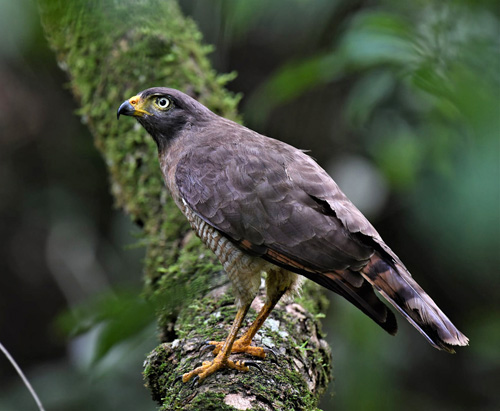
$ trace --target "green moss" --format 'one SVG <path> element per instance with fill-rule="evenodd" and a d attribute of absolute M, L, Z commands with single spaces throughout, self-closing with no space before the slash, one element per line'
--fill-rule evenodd
<path fill-rule="evenodd" d="M 174 211 L 171 203 L 166 210 L 160 205 L 161 194 L 164 190 L 157 160 L 156 147 L 144 131 L 138 131 L 133 120 L 116 122 L 116 109 L 123 100 L 152 85 L 166 85 L 191 92 L 217 112 L 236 119 L 236 106 L 239 98 L 225 91 L 223 86 L 233 75 L 218 76 L 211 68 L 206 56 L 210 48 L 201 44 L 201 35 L 192 21 L 182 17 L 176 2 L 155 0 L 144 2 L 126 0 L 112 4 L 108 1 L 76 0 L 68 3 L 61 0 L 39 0 L 42 20 L 48 37 L 62 65 L 71 76 L 71 89 L 80 102 L 81 107 L 78 112 L 89 126 L 95 137 L 97 147 L 102 151 L 110 170 L 113 183 L 112 189 L 118 206 L 123 207 L 136 220 L 149 223 L 147 228 L 155 232 L 152 222 L 162 225 L 163 217 L 158 220 L 158 212 L 167 211 L 166 216 Z"/>
<path fill-rule="evenodd" d="M 158 316 L 160 328 L 166 326 L 171 321 L 172 316 L 176 316 L 181 308 L 185 307 L 186 302 L 196 301 L 199 296 L 207 294 L 214 282 L 214 277 L 221 276 L 222 267 L 214 255 L 208 251 L 202 242 L 193 235 L 188 235 L 186 240 L 178 254 L 165 255 L 156 245 L 149 253 L 150 257 L 153 253 L 156 257 L 152 265 L 148 266 L 148 270 L 155 270 L 146 277 L 150 280 L 147 295 L 158 303 Z M 178 249 L 178 245 L 170 249 Z"/>
<path fill-rule="evenodd" d="M 237 409 L 224 403 L 224 399 L 225 395 L 221 393 L 207 391 L 197 395 L 191 404 L 182 410 L 190 410 L 223 411 L 233 411 Z"/>
<path fill-rule="evenodd" d="M 173 364 L 183 360 L 174 357 L 173 350 L 167 345 L 163 345 L 156 348 L 154 356 L 150 356 L 144 372 L 145 378 L 150 386 L 152 382 L 156 387 L 148 386 L 152 391 L 157 393 L 156 400 L 164 405 L 161 409 L 170 410 L 176 409 L 191 410 L 203 409 L 226 410 L 232 410 L 233 408 L 224 404 L 225 393 L 216 390 L 212 391 L 197 392 L 194 399 L 187 404 L 186 399 L 192 395 L 193 391 L 189 388 L 189 384 L 179 387 L 180 381 L 176 380 L 176 375 L 171 372 Z M 303 410 L 316 410 L 317 396 L 309 392 L 300 373 L 293 370 L 286 364 L 282 364 L 278 373 L 271 371 L 273 384 L 263 384 L 260 374 L 255 372 L 242 373 L 238 375 L 238 387 L 243 388 L 243 392 L 251 387 L 252 396 L 259 398 L 273 398 L 273 403 L 278 409 Z M 187 370 L 195 365 L 186 361 L 183 365 Z M 202 406 L 207 408 L 197 408 Z"/>
<path fill-rule="evenodd" d="M 325 313 L 329 305 L 329 301 L 324 288 L 312 281 L 306 280 L 302 287 L 302 291 L 298 297 L 296 297 L 296 301 L 302 306 L 309 312 L 319 318 Z"/>
<path fill-rule="evenodd" d="M 198 300 L 193 301 L 189 306 L 180 313 L 176 325 L 177 334 L 179 338 L 187 338 L 192 331 L 196 331 L 196 336 L 204 340 L 224 340 L 227 336 L 227 329 L 217 326 L 220 324 L 225 324 L 230 325 L 236 316 L 237 309 L 234 304 L 234 298 L 231 293 L 227 293 L 217 300 L 208 297 Z"/>

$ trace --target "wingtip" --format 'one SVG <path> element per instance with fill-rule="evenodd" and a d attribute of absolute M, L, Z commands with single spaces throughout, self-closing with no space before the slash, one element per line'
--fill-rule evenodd
<path fill-rule="evenodd" d="M 464 335 L 465 334 L 460 333 L 455 336 L 455 338 L 451 341 L 445 341 L 448 345 L 457 346 L 468 346 L 469 344 L 469 338 Z"/>
<path fill-rule="evenodd" d="M 468 346 L 469 344 L 469 340 L 463 333 L 457 332 L 453 337 L 449 337 L 445 339 L 440 340 L 438 344 L 433 346 L 439 349 L 447 352 L 452 354 L 456 354 L 455 347 Z"/>

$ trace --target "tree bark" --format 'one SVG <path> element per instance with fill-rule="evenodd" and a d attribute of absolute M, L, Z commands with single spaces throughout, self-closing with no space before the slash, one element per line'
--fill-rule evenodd
<path fill-rule="evenodd" d="M 143 227 L 147 253 L 145 261 L 145 296 L 157 303 L 161 343 L 147 358 L 144 376 L 154 399 L 166 410 L 232 410 L 236 409 L 283 410 L 314 410 L 319 397 L 330 380 L 331 361 L 329 348 L 321 335 L 318 318 L 326 306 L 326 299 L 316 285 L 307 283 L 300 298 L 293 302 L 279 304 L 253 342 L 271 346 L 278 354 L 277 362 L 261 360 L 262 374 L 253 367 L 249 373 L 239 373 L 229 370 L 212 375 L 200 386 L 182 383 L 176 378 L 212 356 L 210 352 L 198 349 L 208 339 L 224 340 L 236 311 L 226 277 L 216 259 L 190 231 L 187 222 L 166 194 L 159 169 L 155 145 L 146 133 L 132 121 L 116 121 L 115 114 L 118 106 L 125 99 L 148 87 L 162 85 L 180 89 L 193 96 L 220 115 L 237 120 L 236 106 L 239 98 L 224 89 L 224 85 L 233 75 L 217 75 L 211 67 L 206 56 L 211 48 L 201 43 L 201 36 L 192 20 L 183 17 L 174 0 L 123 0 L 119 1 L 79 0 L 39 0 L 41 17 L 47 38 L 55 52 L 61 68 L 68 73 L 72 92 L 80 104 L 79 114 L 91 131 L 109 169 L 111 189 L 117 206 L 125 210 L 137 224 Z M 258 309 L 264 297 L 260 294 L 252 307 Z M 246 325 L 252 320 L 255 313 L 251 310 Z"/>

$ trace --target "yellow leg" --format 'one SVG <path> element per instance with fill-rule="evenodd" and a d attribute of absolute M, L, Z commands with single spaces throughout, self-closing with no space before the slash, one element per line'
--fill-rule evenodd
<path fill-rule="evenodd" d="M 201 366 L 182 376 L 183 383 L 189 381 L 193 376 L 198 375 L 200 382 L 204 379 L 218 370 L 225 367 L 233 368 L 242 371 L 248 371 L 249 368 L 242 362 L 234 362 L 228 359 L 231 352 L 238 332 L 249 309 L 250 305 L 242 306 L 238 311 L 228 336 L 224 342 L 221 345 L 216 356 L 213 361 L 205 361 Z"/>
<path fill-rule="evenodd" d="M 284 292 L 276 296 L 272 301 L 266 302 L 249 328 L 238 340 L 236 340 L 232 346 L 231 352 L 236 353 L 245 353 L 262 358 L 266 358 L 266 350 L 261 347 L 250 346 L 252 340 L 257 332 L 261 327 L 283 294 Z M 211 341 L 208 343 L 215 346 L 213 353 L 218 355 L 224 347 L 222 342 Z"/>

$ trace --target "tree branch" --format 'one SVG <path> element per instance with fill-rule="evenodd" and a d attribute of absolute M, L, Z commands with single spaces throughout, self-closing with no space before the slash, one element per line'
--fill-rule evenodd
<path fill-rule="evenodd" d="M 236 107 L 239 98 L 226 91 L 223 86 L 233 75 L 216 75 L 206 57 L 211 47 L 202 45 L 199 31 L 191 20 L 183 17 L 174 0 L 73 1 L 53 0 L 39 0 L 42 22 L 48 39 L 57 56 L 60 66 L 69 74 L 71 90 L 80 104 L 79 114 L 90 129 L 109 169 L 111 189 L 117 206 L 122 208 L 143 228 L 147 251 L 145 270 L 146 296 L 157 301 L 162 344 L 149 355 L 144 374 L 153 397 L 165 410 L 224 409 L 313 409 L 330 378 L 330 352 L 319 331 L 319 324 L 314 315 L 325 309 L 325 298 L 315 285 L 307 283 L 300 301 L 278 306 L 255 339 L 255 343 L 269 345 L 278 352 L 278 364 L 265 360 L 260 364 L 263 375 L 256 368 L 245 374 L 228 371 L 215 374 L 198 387 L 176 381 L 176 377 L 189 370 L 200 361 L 213 357 L 210 352 L 197 350 L 208 339 L 224 339 L 236 312 L 230 292 L 224 294 L 226 278 L 214 257 L 189 230 L 186 221 L 166 194 L 160 174 L 155 145 L 143 130 L 130 121 L 117 122 L 115 118 L 116 109 L 125 98 L 153 85 L 163 85 L 180 89 L 192 95 L 218 114 L 237 120 Z M 261 295 L 254 304 L 254 308 L 263 302 Z M 248 321 L 254 318 L 251 311 Z"/>

